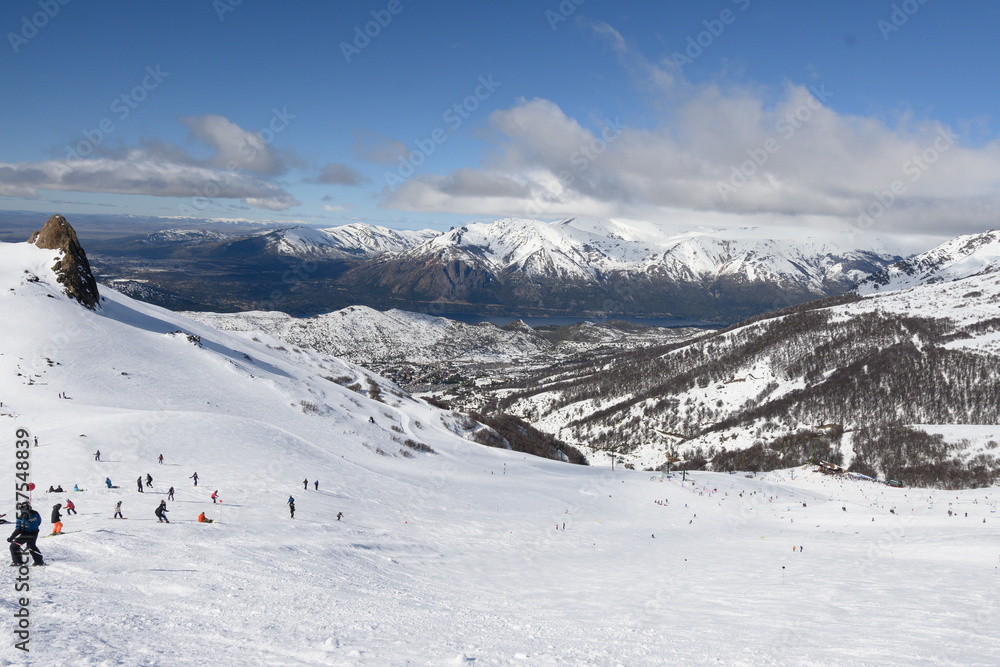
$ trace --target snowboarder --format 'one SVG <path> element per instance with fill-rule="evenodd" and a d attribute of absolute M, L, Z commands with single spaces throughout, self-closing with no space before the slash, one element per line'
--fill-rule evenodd
<path fill-rule="evenodd" d="M 163 456 L 161 453 L 158 458 L 158 460 L 159 464 L 163 465 Z"/>
<path fill-rule="evenodd" d="M 67 499 L 65 506 L 66 511 L 67 515 L 77 514 L 75 506 L 71 500 Z"/>
<path fill-rule="evenodd" d="M 144 492 L 142 479 L 141 474 L 137 479 L 137 488 L 138 492 L 142 493 Z"/>
<path fill-rule="evenodd" d="M 340 521 L 342 518 L 343 514 L 342 512 L 338 512 L 337 517 L 336 515 L 337 521 Z"/>
<path fill-rule="evenodd" d="M 108 489 L 114 488 L 111 481 L 109 477 L 107 477 L 105 482 Z"/>
<path fill-rule="evenodd" d="M 290 496 L 287 502 L 288 505 L 290 510 L 290 518 L 294 519 L 295 506 L 294 501 L 294 497 Z"/>
<path fill-rule="evenodd" d="M 315 490 L 318 491 L 318 480 L 315 480 L 314 483 Z"/>
<path fill-rule="evenodd" d="M 174 487 L 171 486 L 168 492 L 167 496 L 168 500 L 173 501 L 174 501 Z"/>
<path fill-rule="evenodd" d="M 53 506 L 51 517 L 51 521 L 53 524 L 53 530 L 52 535 L 61 534 L 63 525 L 61 521 L 61 515 L 59 511 L 63 505 L 57 504 Z"/>
<path fill-rule="evenodd" d="M 17 507 L 21 512 L 16 521 L 15 529 L 8 540 L 12 557 L 12 566 L 19 566 L 24 564 L 21 548 L 25 547 L 32 557 L 34 565 L 39 566 L 44 565 L 43 557 L 36 545 L 41 520 L 41 516 L 31 508 L 29 503 L 23 502 Z"/>
<path fill-rule="evenodd" d="M 95 454 L 95 461 L 100 461 L 100 452 L 98 449 Z"/>
<path fill-rule="evenodd" d="M 216 490 L 211 494 L 211 498 L 213 502 L 213 504 L 216 504 L 218 499 L 218 490 Z"/>
<path fill-rule="evenodd" d="M 207 519 L 204 512 L 202 512 L 198 517 L 198 522 L 205 523 L 212 523 L 215 522 L 211 519 Z"/>
<path fill-rule="evenodd" d="M 373 424 L 375 423 L 373 416 L 370 416 L 369 418 L 369 422 Z"/>
<path fill-rule="evenodd" d="M 115 508 L 115 514 L 113 518 L 120 519 L 124 519 L 121 510 L 122 501 L 117 501 Z"/>
<path fill-rule="evenodd" d="M 194 480 L 194 486 L 196 487 L 198 483 L 198 475 L 196 471 L 190 478 Z"/>
<path fill-rule="evenodd" d="M 153 480 L 150 474 L 147 473 L 146 478 L 146 484 L 147 488 L 152 488 L 152 482 Z"/>
<path fill-rule="evenodd" d="M 308 488 L 308 479 L 304 479 L 304 490 L 307 490 Z"/>
<path fill-rule="evenodd" d="M 165 513 L 168 511 L 166 507 L 166 501 L 161 499 L 160 504 L 154 512 L 160 522 L 164 522 L 169 523 L 169 520 L 165 517 Z"/>

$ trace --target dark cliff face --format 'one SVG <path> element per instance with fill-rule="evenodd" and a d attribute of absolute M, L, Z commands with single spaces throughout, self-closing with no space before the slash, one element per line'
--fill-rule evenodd
<path fill-rule="evenodd" d="M 73 228 L 61 215 L 53 215 L 41 229 L 30 236 L 28 242 L 45 249 L 61 250 L 62 255 L 53 267 L 59 282 L 64 286 L 66 294 L 88 308 L 95 309 L 99 307 L 100 297 L 96 281 L 91 270 L 90 264 Z"/>

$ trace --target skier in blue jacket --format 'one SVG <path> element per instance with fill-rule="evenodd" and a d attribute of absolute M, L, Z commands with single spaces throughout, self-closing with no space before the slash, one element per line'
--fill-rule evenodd
<path fill-rule="evenodd" d="M 17 507 L 22 511 L 17 519 L 15 529 L 8 540 L 12 557 L 12 566 L 19 566 L 23 564 L 21 547 L 26 547 L 33 559 L 34 566 L 44 565 L 43 557 L 36 545 L 39 530 L 41 523 L 41 517 L 39 513 L 33 510 L 27 502 L 23 502 Z"/>

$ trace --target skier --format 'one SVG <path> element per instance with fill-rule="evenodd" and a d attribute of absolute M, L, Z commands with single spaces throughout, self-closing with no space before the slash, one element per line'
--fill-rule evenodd
<path fill-rule="evenodd" d="M 67 515 L 77 514 L 75 506 L 71 500 L 67 499 L 65 506 L 66 511 Z"/>
<path fill-rule="evenodd" d="M 308 479 L 304 479 L 304 490 L 307 490 L 308 488 Z"/>
<path fill-rule="evenodd" d="M 100 452 L 98 449 L 95 454 L 95 461 L 100 461 Z"/>
<path fill-rule="evenodd" d="M 107 486 L 109 489 L 113 488 L 113 486 L 111 481 L 109 477 L 107 477 L 105 482 Z"/>
<path fill-rule="evenodd" d="M 161 453 L 158 458 L 158 460 L 159 464 L 163 465 L 163 456 Z"/>
<path fill-rule="evenodd" d="M 337 517 L 337 521 L 340 521 L 342 518 L 343 514 L 342 512 L 338 512 Z"/>
<path fill-rule="evenodd" d="M 34 565 L 40 566 L 44 565 L 43 557 L 36 545 L 41 520 L 41 516 L 31 508 L 29 503 L 23 502 L 17 506 L 21 512 L 17 519 L 15 529 L 8 540 L 12 557 L 12 566 L 19 566 L 23 564 L 21 547 L 25 547 L 32 557 Z"/>
<path fill-rule="evenodd" d="M 202 512 L 198 517 L 198 522 L 205 523 L 213 523 L 214 521 L 210 519 L 207 519 L 204 512 Z"/>
<path fill-rule="evenodd" d="M 154 512 L 154 513 L 158 518 L 159 522 L 164 522 L 169 523 L 169 520 L 165 518 L 165 513 L 168 511 L 166 507 L 166 501 L 161 499 L 160 504 Z"/>
<path fill-rule="evenodd" d="M 287 502 L 288 505 L 290 510 L 290 518 L 294 519 L 295 506 L 294 501 L 294 497 L 290 496 Z"/>
<path fill-rule="evenodd" d="M 143 487 L 142 479 L 141 474 L 137 479 L 137 488 L 138 492 L 142 493 L 144 492 Z"/>
<path fill-rule="evenodd" d="M 198 483 L 198 475 L 196 471 L 190 478 L 192 478 L 194 481 L 194 486 L 196 487 Z"/>
<path fill-rule="evenodd" d="M 215 490 L 211 495 L 211 499 L 213 500 L 213 504 L 217 504 L 216 503 L 218 499 L 218 490 Z"/>
<path fill-rule="evenodd" d="M 150 474 L 147 473 L 146 478 L 146 484 L 147 488 L 152 488 L 152 482 L 153 480 Z"/>
<path fill-rule="evenodd" d="M 167 496 L 168 500 L 173 501 L 174 501 L 174 487 L 171 486 L 168 492 Z"/>
<path fill-rule="evenodd" d="M 318 490 L 318 480 L 315 480 L 314 483 L 315 490 L 319 491 Z"/>
<path fill-rule="evenodd" d="M 51 520 L 53 524 L 53 531 L 50 535 L 56 535 L 61 533 L 63 525 L 61 521 L 61 515 L 59 511 L 63 505 L 57 504 L 53 506 L 51 517 Z"/>

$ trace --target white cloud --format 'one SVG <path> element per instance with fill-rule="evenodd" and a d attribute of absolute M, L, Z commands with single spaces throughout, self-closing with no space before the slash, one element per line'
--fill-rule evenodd
<path fill-rule="evenodd" d="M 525 100 L 490 115 L 489 124 L 498 138 L 489 161 L 478 168 L 464 168 L 447 175 L 417 175 L 382 197 L 384 208 L 486 215 L 532 215 L 539 217 L 578 215 L 637 217 L 655 220 L 685 213 L 694 222 L 722 217 L 737 223 L 751 215 L 784 222 L 810 220 L 868 225 L 887 231 L 958 233 L 996 226 L 1000 209 L 1000 143 L 968 146 L 943 125 L 902 115 L 892 126 L 878 119 L 836 112 L 829 104 L 838 92 L 792 84 L 775 93 L 747 86 L 691 85 L 667 63 L 653 64 L 631 51 L 623 38 L 610 25 L 594 27 L 647 91 L 654 91 L 665 110 L 661 122 L 650 127 L 626 127 L 613 118 L 598 122 L 572 118 L 550 99 Z"/>
<path fill-rule="evenodd" d="M 371 181 L 356 170 L 346 165 L 338 163 L 328 163 L 322 169 L 316 180 L 317 183 L 335 185 L 359 185 Z"/>
<path fill-rule="evenodd" d="M 195 137 L 213 149 L 213 154 L 203 160 L 176 146 L 157 141 L 144 142 L 141 146 L 114 150 L 98 149 L 99 156 L 86 159 L 56 159 L 39 162 L 0 163 L 0 195 L 35 199 L 38 190 L 68 191 L 214 199 L 239 199 L 249 206 L 280 211 L 299 204 L 288 192 L 265 177 L 286 172 L 289 157 L 272 150 L 257 134 L 244 131 L 220 115 L 183 119 Z"/>
<path fill-rule="evenodd" d="M 223 116 L 215 115 L 194 116 L 180 119 L 190 130 L 194 138 L 214 150 L 214 154 L 202 162 L 205 166 L 228 169 L 235 165 L 242 169 L 264 175 L 279 175 L 287 171 L 287 160 L 292 156 L 285 156 L 277 151 L 257 132 L 251 132 L 243 129 Z"/>

